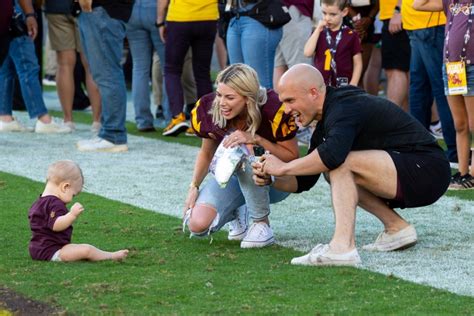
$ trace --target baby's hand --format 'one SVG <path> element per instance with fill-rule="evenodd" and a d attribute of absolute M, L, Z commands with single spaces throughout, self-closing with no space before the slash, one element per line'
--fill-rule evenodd
<path fill-rule="evenodd" d="M 84 207 L 80 203 L 76 202 L 77 203 L 74 203 L 70 210 L 72 214 L 76 216 L 77 217 L 84 211 Z"/>

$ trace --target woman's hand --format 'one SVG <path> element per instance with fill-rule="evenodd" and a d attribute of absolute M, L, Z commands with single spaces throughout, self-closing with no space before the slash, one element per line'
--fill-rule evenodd
<path fill-rule="evenodd" d="M 183 220 L 185 216 L 188 209 L 192 209 L 194 206 L 196 201 L 199 194 L 199 190 L 198 187 L 195 186 L 191 186 L 188 191 L 188 194 L 186 199 L 185 202 L 183 213 Z"/>
<path fill-rule="evenodd" d="M 248 132 L 237 130 L 231 134 L 223 140 L 223 145 L 225 148 L 238 146 L 241 144 L 256 144 L 256 142 L 255 137 L 254 137 Z"/>

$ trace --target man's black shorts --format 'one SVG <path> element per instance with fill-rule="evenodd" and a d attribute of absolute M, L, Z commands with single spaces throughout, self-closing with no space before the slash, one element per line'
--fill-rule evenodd
<path fill-rule="evenodd" d="M 406 31 L 404 30 L 394 34 L 391 34 L 388 30 L 389 20 L 383 20 L 382 37 L 382 46 L 381 50 L 382 56 L 382 68 L 390 70 L 391 69 L 397 69 L 405 72 L 409 72 L 410 62 L 410 55 L 411 51 L 410 42 Z"/>
<path fill-rule="evenodd" d="M 390 207 L 394 208 L 417 207 L 429 205 L 438 200 L 446 191 L 449 185 L 451 177 L 451 169 L 447 158 L 441 148 L 432 146 L 428 146 L 415 151 L 403 152 L 392 150 L 386 150 L 391 157 L 395 164 L 399 185 L 399 190 L 402 192 L 397 192 L 397 197 L 393 200 L 387 200 Z"/>

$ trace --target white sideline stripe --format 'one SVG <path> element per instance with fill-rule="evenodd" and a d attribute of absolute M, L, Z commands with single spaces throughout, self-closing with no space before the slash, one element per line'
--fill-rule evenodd
<path fill-rule="evenodd" d="M 88 126 L 77 123 L 77 130 L 74 134 L 58 135 L 41 135 L 33 133 L 0 133 L 0 164 L 3 171 L 23 176 L 40 182 L 44 182 L 47 166 L 57 159 L 71 159 L 79 163 L 82 167 L 88 192 L 164 214 L 181 217 L 181 209 L 192 173 L 194 160 L 198 149 L 190 146 L 170 143 L 129 135 L 129 152 L 116 154 L 104 153 L 84 153 L 76 150 L 75 144 L 78 140 L 91 137 Z M 358 212 L 356 232 L 357 244 L 362 260 L 361 268 L 386 274 L 392 274 L 403 279 L 465 295 L 474 296 L 473 270 L 474 246 L 474 202 L 445 197 L 430 207 L 400 211 L 402 215 L 417 227 L 419 242 L 415 247 L 405 251 L 388 253 L 372 253 L 361 250 L 361 246 L 373 241 L 383 228 L 376 219 L 364 212 Z M 272 207 L 271 221 L 277 242 L 282 246 L 294 248 L 306 252 L 316 244 L 330 240 L 333 229 L 333 218 L 327 185 L 322 179 L 317 186 L 308 192 L 292 195 L 284 201 Z M 15 113 L 20 121 L 28 121 L 25 113 Z"/>

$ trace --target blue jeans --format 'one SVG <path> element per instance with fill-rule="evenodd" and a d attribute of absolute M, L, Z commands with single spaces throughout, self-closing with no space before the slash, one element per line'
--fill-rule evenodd
<path fill-rule="evenodd" d="M 450 161 L 457 161 L 456 144 L 456 138 L 453 120 L 446 97 L 444 94 L 444 86 L 442 77 L 443 57 L 444 31 L 444 26 L 437 26 L 408 32 L 411 48 L 410 73 L 410 88 L 409 95 L 410 113 L 428 129 L 431 119 L 431 106 L 435 98 L 439 116 L 442 126 L 443 136 L 447 146 L 447 154 Z"/>
<path fill-rule="evenodd" d="M 135 0 L 132 14 L 126 26 L 127 32 L 127 36 L 131 51 L 133 61 L 132 84 L 132 95 L 135 111 L 135 120 L 139 129 L 151 128 L 153 125 L 154 117 L 150 109 L 150 94 L 149 83 L 153 49 L 157 51 L 161 64 L 165 65 L 165 46 L 160 37 L 158 30 L 155 25 L 157 8 L 157 0 Z M 163 99 L 161 103 L 166 121 L 170 121 L 171 117 L 167 93 L 164 88 Z M 163 66 L 161 70 L 163 73 Z"/>
<path fill-rule="evenodd" d="M 274 62 L 276 49 L 282 37 L 283 33 L 282 28 L 274 29 L 269 29 L 255 19 L 245 16 L 238 18 L 234 17 L 230 21 L 227 33 L 227 45 L 230 64 L 239 63 L 244 63 L 250 66 L 256 70 L 261 85 L 267 88 L 273 88 L 273 78 Z"/>
<path fill-rule="evenodd" d="M 82 12 L 79 17 L 79 25 L 81 36 L 81 42 L 90 67 L 93 78 L 98 86 L 102 102 L 101 129 L 98 135 L 101 138 L 116 144 L 123 144 L 127 143 L 127 134 L 125 124 L 127 95 L 124 75 L 122 67 L 120 63 L 122 57 L 123 43 L 125 35 L 125 23 L 120 20 L 111 18 L 103 8 L 99 6 L 94 8 L 92 12 Z"/>
<path fill-rule="evenodd" d="M 245 204 L 248 209 L 251 218 L 255 220 L 261 219 L 269 215 L 270 211 L 270 204 L 276 203 L 285 199 L 289 193 L 276 190 L 272 187 L 268 186 L 261 187 L 254 184 L 252 177 L 252 169 L 247 162 L 244 170 L 238 169 L 229 181 L 225 188 L 221 188 L 213 176 L 211 177 L 200 191 L 196 204 L 205 204 L 213 206 L 217 210 L 218 216 L 218 220 L 209 227 L 208 231 L 202 232 L 191 232 L 195 235 L 201 236 L 216 232 L 227 223 L 235 219 L 236 214 L 234 210 Z"/>
<path fill-rule="evenodd" d="M 18 74 L 22 95 L 29 114 L 30 118 L 36 118 L 48 113 L 43 98 L 38 74 L 40 69 L 35 52 L 34 44 L 30 37 L 26 36 L 21 36 L 12 39 L 9 48 L 8 54 L 0 69 L 0 115 L 11 115 L 13 102 L 13 89 L 15 69 Z"/>

